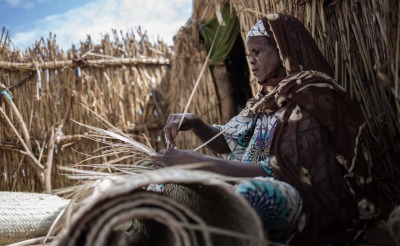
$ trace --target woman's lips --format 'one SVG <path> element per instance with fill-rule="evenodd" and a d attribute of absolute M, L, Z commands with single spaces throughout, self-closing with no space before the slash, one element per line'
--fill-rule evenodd
<path fill-rule="evenodd" d="M 258 79 L 258 74 L 259 70 L 260 69 L 254 68 L 252 70 L 254 76 Z M 264 87 L 268 85 L 267 84 L 266 82 L 262 83 L 258 81 L 258 83 L 259 85 Z"/>

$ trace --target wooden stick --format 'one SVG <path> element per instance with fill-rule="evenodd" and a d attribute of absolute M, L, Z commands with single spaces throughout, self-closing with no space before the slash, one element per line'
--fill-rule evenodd
<path fill-rule="evenodd" d="M 35 157 L 32 153 L 32 152 L 25 143 L 23 139 L 18 132 L 7 115 L 4 111 L 2 107 L 0 107 L 0 112 L 4 118 L 16 135 L 21 142 L 27 154 L 33 162 L 29 162 L 34 168 L 42 183 L 43 190 L 46 187 L 44 181 L 44 175 L 43 170 L 44 172 L 44 167 Z"/>
<path fill-rule="evenodd" d="M 51 127 L 51 132 L 48 144 L 48 151 L 46 165 L 44 171 L 44 177 L 45 189 L 50 195 L 51 193 L 52 188 L 51 181 L 51 173 L 52 169 L 54 152 L 55 144 L 55 131 L 54 127 Z"/>
<path fill-rule="evenodd" d="M 139 58 L 117 58 L 109 59 L 89 60 L 85 62 L 82 66 L 92 67 L 95 66 L 105 66 L 140 65 L 169 65 L 170 63 L 169 59 L 165 58 L 159 58 L 141 57 Z M 35 71 L 38 69 L 62 69 L 72 67 L 76 67 L 77 65 L 74 61 L 70 60 L 65 61 L 61 61 L 45 62 L 38 63 L 36 62 L 28 63 L 8 62 L 0 61 L 0 69 L 16 70 L 21 71 Z"/>

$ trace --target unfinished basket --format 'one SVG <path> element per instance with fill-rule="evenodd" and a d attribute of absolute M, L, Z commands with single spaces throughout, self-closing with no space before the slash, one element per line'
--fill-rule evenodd
<path fill-rule="evenodd" d="M 227 245 L 231 246 L 242 245 L 264 245 L 264 237 L 261 223 L 255 212 L 245 200 L 234 192 L 232 188 L 226 183 L 214 178 L 208 173 L 175 169 L 162 169 L 135 176 L 116 176 L 100 180 L 93 185 L 94 191 L 92 195 L 84 200 L 72 217 L 71 224 L 63 229 L 53 244 L 58 246 L 75 245 L 143 245 L 180 245 L 184 246 L 207 245 Z M 153 183 L 162 184 L 167 184 L 163 192 L 146 191 L 146 187 Z M 117 227 L 127 223 L 131 226 L 127 232 Z"/>

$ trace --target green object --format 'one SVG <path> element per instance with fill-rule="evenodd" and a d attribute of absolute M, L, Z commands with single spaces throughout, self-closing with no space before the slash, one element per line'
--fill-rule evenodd
<path fill-rule="evenodd" d="M 200 28 L 200 32 L 205 41 L 205 45 L 208 51 L 209 51 L 213 42 L 215 34 L 217 35 L 215 41 L 213 49 L 210 56 L 210 60 L 216 63 L 223 62 L 226 58 L 231 50 L 236 40 L 239 30 L 240 25 L 234 9 L 232 7 L 232 14 L 230 11 L 230 7 L 227 3 L 222 11 L 222 16 L 226 26 L 220 26 L 218 31 L 219 22 L 217 18 L 215 17 L 203 24 Z"/>

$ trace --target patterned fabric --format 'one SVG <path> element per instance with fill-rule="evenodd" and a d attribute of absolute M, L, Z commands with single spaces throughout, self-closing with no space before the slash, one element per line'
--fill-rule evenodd
<path fill-rule="evenodd" d="M 165 188 L 165 184 L 150 184 L 147 188 L 146 190 L 148 191 L 159 192 L 163 192 Z"/>
<path fill-rule="evenodd" d="M 332 79 L 332 70 L 322 55 L 313 39 L 302 23 L 293 16 L 282 14 L 275 14 L 262 18 L 264 25 L 277 51 L 286 70 L 287 75 L 268 95 L 262 90 L 253 98 L 249 100 L 239 117 L 255 118 L 260 114 L 269 114 L 281 110 L 269 149 L 269 166 L 278 179 L 292 185 L 300 194 L 304 203 L 305 220 L 298 232 L 290 243 L 294 245 L 317 245 L 325 243 L 342 243 L 351 241 L 363 231 L 368 220 L 375 217 L 378 211 L 373 200 L 376 188 L 371 176 L 370 170 L 364 158 L 360 138 L 365 122 L 361 109 L 352 101 L 347 92 Z"/>
<path fill-rule="evenodd" d="M 214 125 L 224 131 L 223 134 L 232 152 L 221 157 L 230 160 L 237 160 L 246 163 L 258 163 L 262 166 L 266 173 L 264 178 L 259 177 L 241 183 L 236 186 L 236 192 L 246 199 L 260 216 L 266 234 L 270 240 L 281 243 L 287 243 L 295 234 L 297 229 L 303 202 L 299 194 L 295 188 L 284 182 L 276 180 L 276 175 L 270 165 L 269 158 L 269 152 L 273 134 L 277 124 L 280 113 L 280 110 L 271 115 L 260 113 L 256 115 L 247 116 L 239 115 L 231 119 L 227 124 L 222 126 Z"/>
<path fill-rule="evenodd" d="M 269 240 L 281 243 L 288 243 L 295 233 L 296 233 L 302 210 L 302 200 L 296 189 L 286 183 L 274 179 L 270 177 L 266 177 L 264 178 L 256 178 L 249 181 L 244 181 L 237 185 L 236 185 L 235 189 L 238 194 L 247 199 L 260 217 Z"/>
<path fill-rule="evenodd" d="M 252 27 L 248 33 L 246 37 L 246 39 L 253 36 L 269 36 L 265 29 L 264 25 L 262 21 L 263 20 L 259 20 L 256 24 L 252 26 Z"/>
<path fill-rule="evenodd" d="M 276 126 L 280 112 L 279 111 L 270 115 L 261 113 L 253 116 L 247 116 L 239 115 L 233 118 L 225 125 L 213 125 L 222 131 L 226 141 L 231 151 L 229 154 L 221 155 L 224 159 L 231 160 L 237 160 L 246 163 L 259 163 L 266 172 L 266 176 L 276 177 L 269 165 L 269 151 L 272 139 L 272 136 Z"/>

